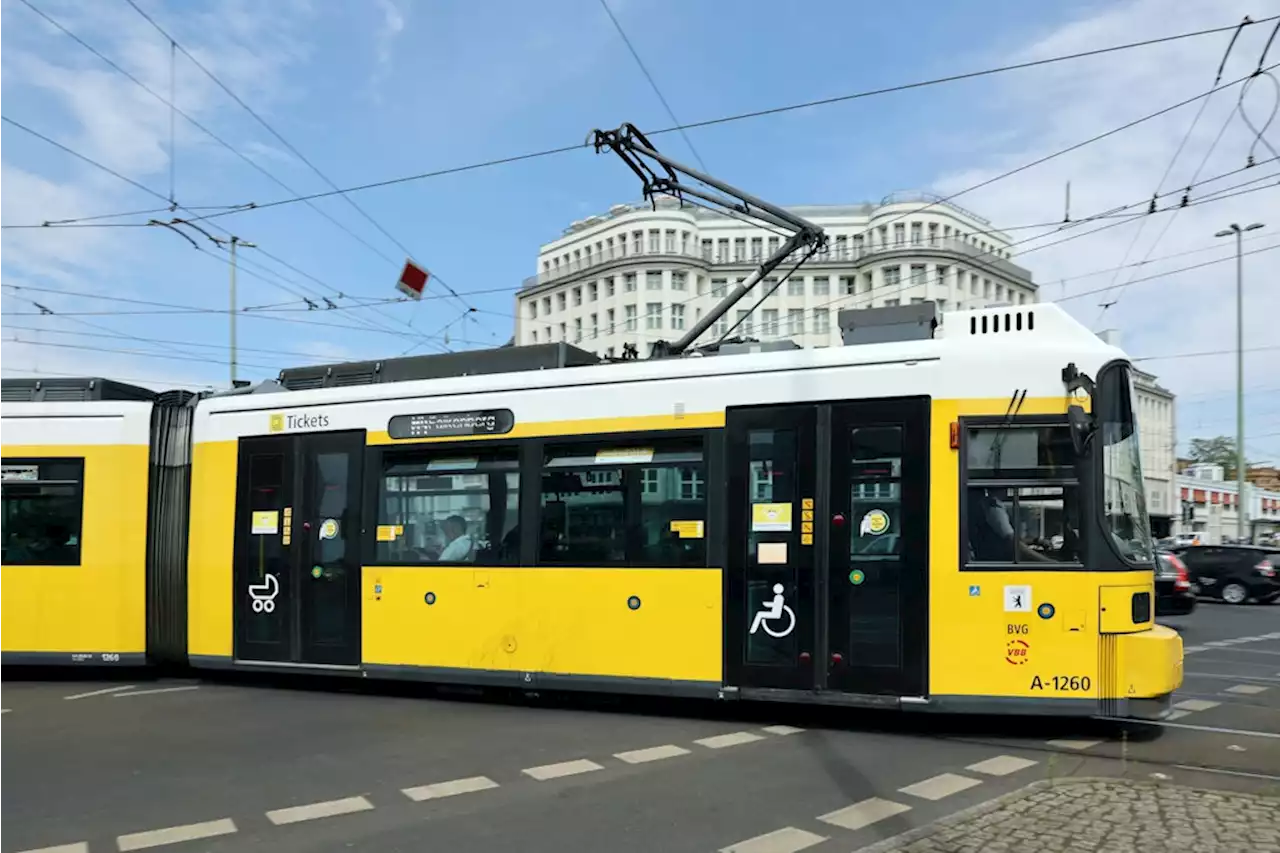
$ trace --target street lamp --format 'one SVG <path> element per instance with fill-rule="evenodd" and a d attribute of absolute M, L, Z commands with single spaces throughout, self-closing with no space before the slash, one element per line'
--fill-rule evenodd
<path fill-rule="evenodd" d="M 1215 233 L 1216 238 L 1235 235 L 1237 254 L 1237 417 L 1236 457 L 1237 471 L 1237 539 L 1242 543 L 1245 539 L 1245 517 L 1246 513 L 1245 492 L 1244 415 L 1243 368 L 1243 307 L 1242 302 L 1243 280 L 1242 233 L 1263 228 L 1263 223 L 1257 222 L 1243 227 L 1236 223 L 1230 224 L 1228 228 Z"/>
<path fill-rule="evenodd" d="M 236 282 L 236 251 L 237 245 L 256 249 L 256 244 L 243 240 L 233 234 L 229 239 L 212 238 L 217 245 L 229 244 L 230 262 L 230 281 L 229 285 L 230 315 L 229 319 L 230 327 L 229 354 L 231 388 L 235 389 L 237 378 L 237 309 Z"/>

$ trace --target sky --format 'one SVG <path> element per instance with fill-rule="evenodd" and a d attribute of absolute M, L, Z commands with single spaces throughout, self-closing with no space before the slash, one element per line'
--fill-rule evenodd
<path fill-rule="evenodd" d="M 672 123 L 598 0 L 470 3 L 294 0 L 134 0 L 174 43 L 124 0 L 2 0 L 2 115 L 117 173 L 110 174 L 6 122 L 1 135 L 3 376 L 104 375 L 155 387 L 228 385 L 229 268 L 226 250 L 199 233 L 145 225 L 151 218 L 197 217 L 210 236 L 253 243 L 238 250 L 239 378 L 270 379 L 281 367 L 500 345 L 511 337 L 515 291 L 536 266 L 537 251 L 572 221 L 638 196 L 637 180 L 616 158 L 584 149 L 262 209 L 236 207 L 387 180 L 584 142 L 591 130 L 631 122 L 646 130 Z M 1232 240 L 1213 237 L 1231 223 L 1265 222 L 1246 242 L 1244 338 L 1248 455 L 1280 462 L 1280 250 L 1280 193 L 1280 163 L 1255 134 L 1280 103 L 1280 82 L 1257 76 L 1238 112 L 1239 84 L 955 198 L 1019 240 L 1014 260 L 1031 270 L 1043 301 L 1058 301 L 1091 329 L 1118 329 L 1124 349 L 1178 396 L 1178 440 L 1235 433 L 1235 271 Z M 1231 34 L 1218 34 L 689 130 L 689 138 L 712 173 L 783 205 L 874 201 L 901 189 L 956 193 L 1210 90 Z M 1267 0 L 925 3 L 908 28 L 894 6 L 812 0 L 802 16 L 758 0 L 606 0 L 680 122 L 698 121 L 1203 29 L 1278 12 Z M 1074 220 L 1205 180 L 1184 210 L 1063 230 L 1017 226 L 1062 221 L 1068 181 Z M 1230 54 L 1221 82 L 1239 81 L 1255 70 L 1273 24 L 1245 27 Z M 395 283 L 406 254 L 433 271 L 427 299 L 396 303 Z M 145 213 L 32 230 L 16 226 L 136 211 Z M 678 133 L 654 140 L 677 159 L 694 159 Z M 126 72 L 118 71 L 34 11 L 33 6 Z M 1280 148 L 1279 121 L 1264 131 L 1271 149 Z M 1202 196 L 1253 191 L 1196 205 Z M 1280 62 L 1280 38 L 1267 62 Z"/>

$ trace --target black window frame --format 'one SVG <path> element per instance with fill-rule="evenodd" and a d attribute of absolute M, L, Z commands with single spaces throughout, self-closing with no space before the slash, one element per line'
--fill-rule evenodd
<path fill-rule="evenodd" d="M 366 536 L 364 564 L 370 566 L 390 566 L 412 568 L 515 568 L 523 564 L 520 531 L 524 508 L 527 474 L 524 463 L 524 448 L 519 444 L 507 441 L 471 441 L 467 442 L 421 442 L 399 446 L 386 446 L 378 448 L 367 461 L 371 475 L 366 482 L 366 506 L 367 530 L 374 535 Z M 382 558 L 376 533 L 383 521 L 382 512 L 386 495 L 385 485 L 391 469 L 395 466 L 433 459 L 455 459 L 475 456 L 508 457 L 513 465 L 509 471 L 517 476 L 516 488 L 510 494 L 516 495 L 516 533 L 508 557 L 503 558 L 504 543 L 511 532 L 506 530 L 496 549 L 487 552 L 498 556 L 494 559 L 480 560 L 481 551 L 476 551 L 476 559 L 472 561 L 408 560 Z M 440 473 L 463 473 L 458 471 Z"/>
<path fill-rule="evenodd" d="M 8 485 L 55 485 L 59 486 L 74 485 L 78 508 L 74 524 L 75 544 L 74 561 L 59 561 L 49 560 L 14 562 L 4 561 L 4 565 L 25 566 L 80 567 L 84 564 L 84 546 L 83 535 L 85 508 L 85 489 L 86 461 L 84 456 L 68 457 L 5 457 L 0 462 L 4 466 L 37 466 L 37 480 L 0 482 L 0 509 Z M 45 479 L 45 465 L 68 465 L 76 476 L 72 479 L 60 478 Z"/>
<path fill-rule="evenodd" d="M 577 567 L 623 569 L 701 569 L 712 565 L 719 552 L 712 535 L 714 514 L 720 506 L 711 493 L 710 483 L 718 466 L 713 455 L 716 449 L 705 430 L 664 430 L 652 432 L 609 433 L 550 437 L 527 446 L 528 463 L 538 478 L 529 477 L 527 484 L 531 516 L 535 521 L 535 532 L 544 529 L 543 475 L 552 471 L 576 472 L 607 467 L 623 468 L 623 514 L 626 529 L 625 558 L 620 561 L 553 560 L 544 558 L 540 538 L 536 536 L 527 538 L 526 565 L 531 568 L 568 568 Z M 560 449 L 575 448 L 616 449 L 654 447 L 656 457 L 662 454 L 664 445 L 669 447 L 675 444 L 698 447 L 699 460 L 686 465 L 699 467 L 704 487 L 701 498 L 703 530 L 700 559 L 693 563 L 674 564 L 669 561 L 652 561 L 643 559 L 639 539 L 642 498 L 640 470 L 647 467 L 670 467 L 686 463 L 623 463 L 616 466 L 585 465 L 547 467 L 546 462 L 550 454 Z"/>
<path fill-rule="evenodd" d="M 1069 477 L 1047 477 L 1025 476 L 989 478 L 969 476 L 970 431 L 976 429 L 982 430 L 1005 427 L 1010 430 L 1044 428 L 1070 429 L 1066 415 L 985 416 L 962 416 L 957 419 L 958 437 L 958 483 L 959 520 L 957 561 L 960 572 L 1041 571 L 1084 571 L 1086 565 L 1081 561 L 1083 542 L 1077 544 L 1077 559 L 1073 561 L 1017 561 L 1016 544 L 1010 561 L 969 561 L 969 492 L 971 487 L 986 486 L 993 488 L 1074 488 L 1083 536 L 1085 504 L 1083 487 L 1074 466 Z M 1011 520 L 1016 526 L 1018 519 L 1018 499 L 1015 493 L 1012 504 Z"/>

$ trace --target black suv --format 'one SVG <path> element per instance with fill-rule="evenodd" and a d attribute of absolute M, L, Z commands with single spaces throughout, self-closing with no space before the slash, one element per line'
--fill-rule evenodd
<path fill-rule="evenodd" d="M 1198 585 L 1199 595 L 1217 597 L 1231 604 L 1243 604 L 1251 599 L 1264 603 L 1273 603 L 1280 597 L 1280 579 L 1277 575 L 1277 569 L 1280 565 L 1280 550 L 1256 546 L 1203 545 L 1180 548 L 1175 551 L 1185 565 L 1193 583 Z"/>

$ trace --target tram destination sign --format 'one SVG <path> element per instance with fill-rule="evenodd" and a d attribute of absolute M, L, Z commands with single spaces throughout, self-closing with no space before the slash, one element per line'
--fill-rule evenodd
<path fill-rule="evenodd" d="M 393 439 L 408 439 L 469 436 L 500 435 L 511 432 L 515 423 L 514 413 L 506 409 L 479 411 L 392 416 L 388 425 L 388 434 Z"/>

